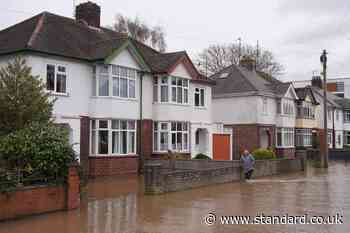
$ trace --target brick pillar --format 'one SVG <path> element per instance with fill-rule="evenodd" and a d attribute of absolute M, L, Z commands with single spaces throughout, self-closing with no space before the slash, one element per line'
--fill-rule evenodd
<path fill-rule="evenodd" d="M 143 163 L 144 159 L 148 159 L 151 158 L 153 151 L 153 121 L 149 119 L 146 119 L 142 120 L 142 125 L 140 120 L 137 121 L 138 129 L 138 149 L 137 153 L 138 153 L 140 158 L 139 169 L 141 172 L 143 169 Z"/>
<path fill-rule="evenodd" d="M 90 144 L 89 146 L 90 140 L 90 118 L 86 116 L 81 116 L 80 121 L 80 162 L 83 170 L 83 174 L 86 178 L 89 174 L 89 151 Z"/>
<path fill-rule="evenodd" d="M 70 166 L 68 171 L 67 186 L 67 210 L 71 210 L 76 209 L 80 207 L 80 181 L 77 168 L 78 168 L 79 165 L 75 164 Z"/>

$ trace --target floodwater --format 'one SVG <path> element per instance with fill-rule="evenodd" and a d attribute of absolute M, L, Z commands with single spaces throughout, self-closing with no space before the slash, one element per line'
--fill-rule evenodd
<path fill-rule="evenodd" d="M 311 168 L 305 173 L 296 173 L 280 176 L 257 179 L 250 182 L 232 183 L 207 187 L 155 196 L 144 196 L 142 190 L 142 178 L 131 176 L 94 180 L 89 183 L 87 198 L 79 210 L 67 212 L 58 212 L 0 223 L 0 233 L 120 233 L 138 232 L 143 233 L 204 232 L 235 232 L 258 233 L 264 232 L 273 233 L 318 232 L 316 233 L 335 232 L 350 233 L 350 165 L 343 162 L 331 162 L 328 170 Z M 338 214 L 342 215 L 343 224 L 335 225 L 306 225 L 302 224 L 292 225 L 221 225 L 219 218 L 223 215 L 240 215 L 254 216 L 258 214 L 271 215 L 303 215 L 307 213 L 310 216 L 328 216 Z M 204 218 L 209 212 L 217 214 L 217 221 L 214 225 L 208 226 L 204 223 Z"/>

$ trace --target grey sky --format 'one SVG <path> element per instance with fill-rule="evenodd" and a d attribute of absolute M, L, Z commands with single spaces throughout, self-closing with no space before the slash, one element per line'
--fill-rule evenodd
<path fill-rule="evenodd" d="M 134 0 L 95 0 L 102 8 L 102 25 L 111 25 L 117 12 L 129 16 L 138 16 L 150 24 L 160 24 L 165 28 L 167 36 L 168 51 L 181 50 L 187 50 L 192 57 L 202 49 L 213 43 L 224 43 L 235 42 L 239 36 L 246 43 L 255 44 L 258 39 L 263 47 L 272 51 L 280 62 L 285 66 L 286 70 L 283 80 L 301 80 L 310 78 L 313 70 L 320 70 L 319 55 L 325 47 L 329 52 L 329 68 L 330 76 L 350 76 L 350 32 L 346 32 L 350 25 L 350 1 L 346 0 L 246 0 L 218 0 L 214 1 L 184 0 L 171 1 L 157 0 L 138 1 Z M 0 19 L 0 30 L 12 25 L 43 11 L 47 11 L 69 17 L 73 16 L 73 0 L 48 1 L 42 0 L 5 0 L 0 7 L 1 12 Z M 76 0 L 78 4 L 84 0 Z"/>

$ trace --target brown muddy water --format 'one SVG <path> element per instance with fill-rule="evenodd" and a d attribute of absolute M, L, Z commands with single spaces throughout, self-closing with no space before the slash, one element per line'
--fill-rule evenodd
<path fill-rule="evenodd" d="M 249 182 L 223 184 L 157 196 L 144 196 L 142 189 L 142 177 L 126 176 L 114 178 L 97 179 L 89 182 L 87 198 L 79 210 L 68 212 L 59 212 L 10 221 L 0 223 L 0 233 L 123 233 L 140 232 L 144 233 L 203 232 L 235 232 L 258 233 L 265 232 L 272 233 L 313 232 L 317 233 L 330 232 L 350 233 L 350 165 L 343 162 L 331 162 L 328 170 L 318 169 L 310 169 L 305 173 L 297 173 L 280 176 L 257 179 Z M 260 213 L 267 215 L 302 215 L 306 213 L 310 216 L 326 216 L 333 215 L 338 213 L 342 215 L 343 224 L 337 225 L 221 225 L 219 218 L 223 215 L 241 215 L 254 216 Z M 204 217 L 210 212 L 215 213 L 218 221 L 212 226 L 207 226 L 204 222 Z"/>

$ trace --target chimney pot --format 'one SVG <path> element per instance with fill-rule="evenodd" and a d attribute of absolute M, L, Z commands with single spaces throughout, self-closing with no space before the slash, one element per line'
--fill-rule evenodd
<path fill-rule="evenodd" d="M 321 76 L 313 76 L 311 81 L 311 85 L 314 87 L 319 87 L 317 88 L 323 89 L 323 84 L 321 78 Z"/>
<path fill-rule="evenodd" d="M 85 22 L 90 26 L 92 26 L 98 28 L 100 27 L 100 22 L 101 8 L 95 3 L 89 1 L 85 3 L 82 3 L 76 7 L 76 21 L 81 22 Z"/>

